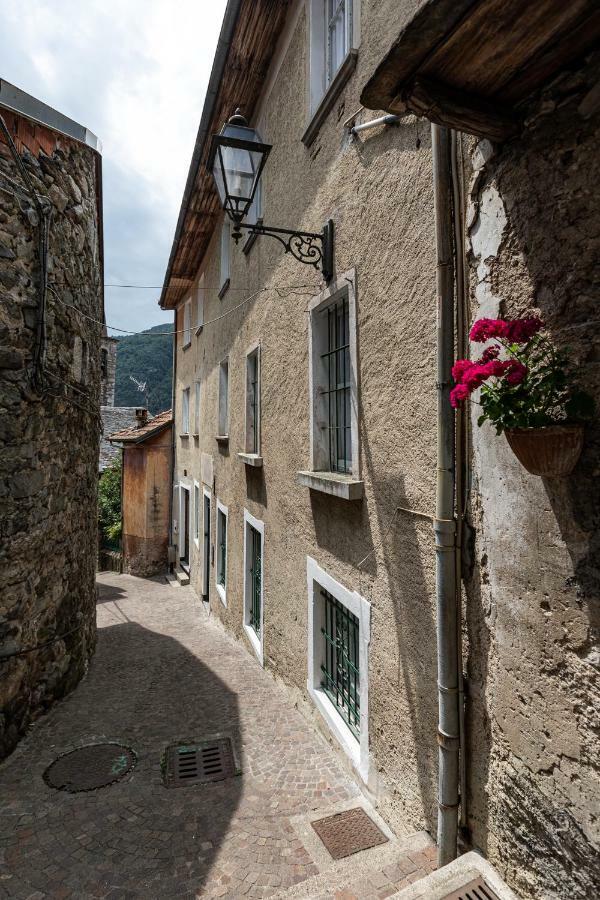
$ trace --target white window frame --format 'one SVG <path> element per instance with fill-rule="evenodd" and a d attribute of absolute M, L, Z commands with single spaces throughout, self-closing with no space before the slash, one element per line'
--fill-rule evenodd
<path fill-rule="evenodd" d="M 249 347 L 246 353 L 246 383 L 245 406 L 245 450 L 247 454 L 261 457 L 261 350 L 260 343 L 258 342 Z M 256 412 L 256 430 L 257 430 L 256 441 L 254 438 L 254 426 L 251 405 L 251 398 L 250 361 L 252 357 L 256 357 L 257 377 L 256 402 L 257 407 Z"/>
<path fill-rule="evenodd" d="M 264 666 L 264 593 L 265 571 L 264 545 L 265 529 L 264 522 L 254 517 L 244 507 L 244 539 L 243 543 L 244 551 L 243 563 L 244 567 L 243 586 L 243 625 L 244 631 L 261 665 Z M 261 536 L 261 614 L 260 637 L 257 636 L 254 630 L 250 625 L 250 612 L 252 587 L 250 573 L 250 566 L 251 558 L 249 546 L 249 527 L 253 527 Z"/>
<path fill-rule="evenodd" d="M 201 513 L 202 491 L 198 481 L 194 480 L 193 483 L 193 497 L 194 501 L 193 516 L 193 540 L 195 545 L 198 550 L 200 549 Z"/>
<path fill-rule="evenodd" d="M 194 383 L 194 436 L 199 436 L 200 432 L 201 399 L 201 382 L 199 378 Z"/>
<path fill-rule="evenodd" d="M 328 0 L 309 0 L 309 103 L 310 117 L 314 115 L 352 49 L 357 49 L 360 36 L 360 0 L 345 0 L 345 33 L 346 51 L 344 57 L 333 72 L 330 63 L 328 5 Z"/>
<path fill-rule="evenodd" d="M 209 589 L 210 581 L 210 570 L 211 560 L 210 558 L 212 546 L 211 522 L 213 505 L 212 500 L 212 491 L 203 485 L 202 492 L 202 511 L 201 542 L 202 546 L 200 555 L 201 559 L 201 568 L 200 591 L 201 595 L 210 598 L 210 593 Z M 205 556 L 205 550 L 204 535 L 206 527 L 205 514 L 205 497 L 209 500 L 210 510 L 208 528 L 208 552 L 209 558 L 207 562 Z"/>
<path fill-rule="evenodd" d="M 226 215 L 221 226 L 220 245 L 220 282 L 219 299 L 223 297 L 229 286 L 230 282 L 231 242 L 231 224 L 229 219 Z"/>
<path fill-rule="evenodd" d="M 192 306 L 191 298 L 187 299 L 183 305 L 183 335 L 182 348 L 185 349 L 191 345 L 192 325 L 191 326 Z"/>
<path fill-rule="evenodd" d="M 205 297 L 206 293 L 205 288 L 205 274 L 204 272 L 199 276 L 197 288 L 197 295 L 196 314 L 197 318 L 196 327 L 196 334 L 200 333 L 204 325 L 205 307 Z"/>
<path fill-rule="evenodd" d="M 189 435 L 190 431 L 190 388 L 188 386 L 182 389 L 182 428 L 181 435 Z"/>
<path fill-rule="evenodd" d="M 228 439 L 229 435 L 229 358 L 227 357 L 219 363 L 218 417 L 218 438 L 223 440 Z"/>
<path fill-rule="evenodd" d="M 263 177 L 258 182 L 253 200 L 245 220 L 247 224 L 251 225 L 263 223 Z M 247 237 L 242 247 L 243 254 L 248 254 L 250 251 L 258 236 L 256 233 L 250 232 Z"/>
<path fill-rule="evenodd" d="M 228 530 L 228 508 L 216 497 L 215 547 L 215 584 L 217 592 L 224 606 L 227 607 L 227 582 L 229 555 Z M 220 560 L 219 545 L 219 523 L 220 515 L 223 517 L 225 525 L 225 538 L 226 552 L 225 575 L 225 584 L 223 587 L 219 582 L 219 564 Z"/>
<path fill-rule="evenodd" d="M 370 768 L 368 727 L 369 723 L 369 649 L 371 634 L 371 604 L 355 591 L 350 591 L 318 565 L 314 559 L 307 555 L 308 621 L 308 671 L 307 690 L 316 707 L 333 735 L 349 758 L 363 781 L 368 784 Z M 321 665 L 323 661 L 323 602 L 318 588 L 323 588 L 349 610 L 359 621 L 360 719 L 360 738 L 354 735 L 336 708 L 321 687 Z"/>
<path fill-rule="evenodd" d="M 356 274 L 353 269 L 341 275 L 325 290 L 311 300 L 309 306 L 309 415 L 310 471 L 298 473 L 298 482 L 313 489 L 322 491 L 350 500 L 361 499 L 364 487 L 361 477 L 360 440 L 358 411 L 359 407 Z M 345 294 L 348 302 L 350 374 L 350 419 L 352 458 L 351 471 L 347 473 L 329 472 L 329 440 L 327 429 L 326 395 L 322 390 L 327 387 L 327 371 L 321 355 L 326 349 L 326 337 L 323 326 L 323 314 L 327 308 L 341 298 Z"/>

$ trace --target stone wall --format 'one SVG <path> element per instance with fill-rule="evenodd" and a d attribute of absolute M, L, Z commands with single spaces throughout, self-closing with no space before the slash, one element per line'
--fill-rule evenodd
<path fill-rule="evenodd" d="M 29 723 L 75 686 L 86 670 L 95 642 L 95 588 L 100 356 L 101 329 L 75 311 L 102 321 L 102 285 L 98 205 L 99 156 L 90 148 L 1 109 L 37 192 L 53 205 L 49 242 L 46 352 L 37 388 L 32 387 L 32 356 L 40 309 L 38 237 L 37 217 L 6 144 L 0 141 L 0 505 L 0 710 L 0 758 L 10 752 Z"/>
<path fill-rule="evenodd" d="M 117 407 L 111 406 L 101 406 L 102 433 L 99 452 L 99 472 L 104 471 L 120 454 L 120 448 L 109 442 L 108 437 L 116 432 L 135 427 L 137 423 L 136 411 L 139 407 Z"/>
<path fill-rule="evenodd" d="M 547 479 L 529 475 L 512 454 L 504 437 L 474 424 L 474 486 L 471 515 L 477 532 L 475 569 L 468 588 L 470 825 L 473 839 L 525 897 L 580 898 L 600 895 L 598 843 L 599 752 L 597 734 L 599 645 L 600 426 L 597 418 L 587 427 L 583 455 L 571 477 Z M 599 57 L 589 59 L 579 71 L 566 73 L 531 107 L 523 137 L 495 150 L 485 141 L 475 149 L 470 209 L 473 304 L 472 317 L 539 313 L 558 347 L 570 347 L 574 360 L 582 366 L 583 385 L 597 400 L 600 395 L 600 348 L 598 270 L 600 255 L 599 146 L 600 134 Z"/>

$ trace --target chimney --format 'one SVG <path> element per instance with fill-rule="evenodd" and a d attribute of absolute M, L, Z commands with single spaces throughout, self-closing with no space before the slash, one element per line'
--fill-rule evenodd
<path fill-rule="evenodd" d="M 136 408 L 135 414 L 138 426 L 138 427 L 142 427 L 147 423 L 148 419 L 148 410 L 145 408 Z"/>

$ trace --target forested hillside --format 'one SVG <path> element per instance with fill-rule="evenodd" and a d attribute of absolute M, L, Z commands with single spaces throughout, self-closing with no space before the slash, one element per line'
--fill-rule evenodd
<path fill-rule="evenodd" d="M 115 406 L 145 406 L 145 393 L 139 390 L 131 375 L 139 382 L 145 382 L 148 396 L 148 408 L 153 415 L 171 407 L 172 353 L 172 324 L 169 323 L 153 327 L 140 334 L 120 337 L 118 342 L 115 393 Z"/>

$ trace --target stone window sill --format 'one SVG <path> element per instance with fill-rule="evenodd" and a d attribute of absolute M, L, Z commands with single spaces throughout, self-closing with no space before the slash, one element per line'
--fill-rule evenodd
<path fill-rule="evenodd" d="M 219 291 L 218 295 L 219 299 L 223 299 L 230 285 L 230 278 L 227 278 L 224 282 Z"/>
<path fill-rule="evenodd" d="M 224 445 L 229 443 L 229 435 L 217 435 L 215 438 L 217 442 L 217 443 L 222 444 Z"/>
<path fill-rule="evenodd" d="M 297 473 L 297 483 L 312 490 L 319 491 L 346 500 L 354 500 L 361 499 L 363 495 L 364 481 L 355 479 L 350 475 L 328 472 L 302 471 Z"/>
<path fill-rule="evenodd" d="M 198 325 L 195 331 L 196 336 L 198 336 L 202 333 L 203 329 L 203 324 L 199 325 Z"/>
<path fill-rule="evenodd" d="M 190 435 L 189 433 L 180 433 L 179 437 L 182 439 L 189 439 Z"/>
<path fill-rule="evenodd" d="M 191 340 L 187 342 L 182 344 L 182 350 L 184 351 L 190 348 L 191 346 Z"/>
<path fill-rule="evenodd" d="M 253 467 L 259 468 L 263 466 L 263 457 L 257 454 L 243 452 L 239 452 L 238 457 L 247 465 Z"/>
<path fill-rule="evenodd" d="M 301 139 L 302 143 L 307 147 L 311 146 L 337 98 L 356 68 L 358 54 L 358 50 L 352 49 L 348 53 L 345 59 L 323 97 L 311 119 Z"/>

